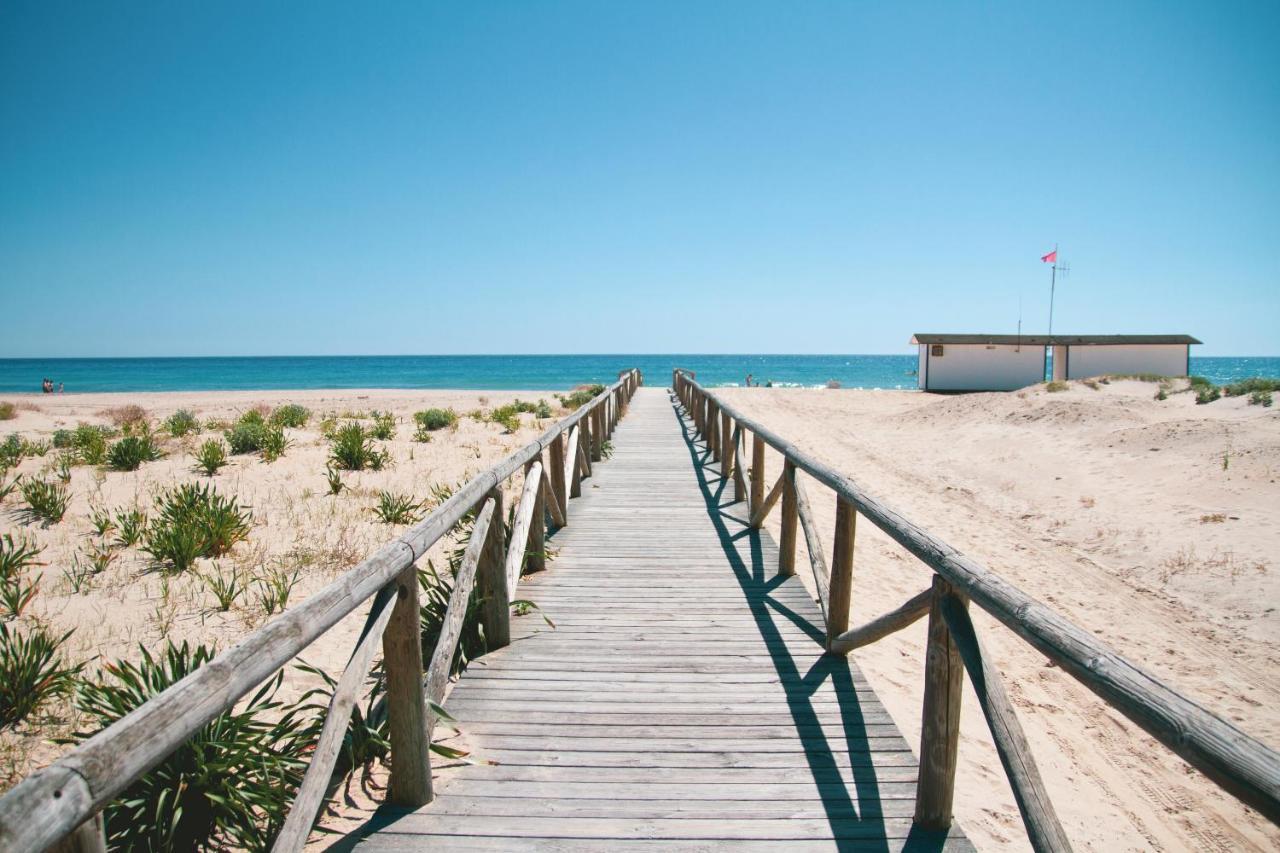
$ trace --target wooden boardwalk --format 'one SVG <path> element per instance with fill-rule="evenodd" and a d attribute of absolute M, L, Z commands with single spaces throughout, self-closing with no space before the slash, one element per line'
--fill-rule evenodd
<path fill-rule="evenodd" d="M 384 809 L 352 844 L 359 850 L 462 849 L 610 850 L 618 847 L 675 849 L 898 850 L 972 849 L 957 828 L 945 836 L 912 829 L 917 767 L 915 756 L 851 660 L 823 654 L 822 615 L 798 579 L 777 577 L 777 550 L 767 533 L 750 531 L 714 467 L 702 467 L 704 454 L 664 389 L 641 388 L 615 433 L 613 458 L 596 466 L 565 527 L 547 541 L 558 554 L 546 572 L 525 577 L 516 597 L 534 600 L 557 627 L 553 630 L 535 613 L 512 622 L 513 644 L 471 664 L 445 705 L 459 721 L 476 758 L 497 762 L 450 770 L 440 781 L 435 802 L 413 812 Z"/>

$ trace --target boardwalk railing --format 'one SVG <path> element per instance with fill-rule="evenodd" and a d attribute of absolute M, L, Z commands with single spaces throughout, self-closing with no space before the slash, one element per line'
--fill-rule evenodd
<path fill-rule="evenodd" d="M 387 802 L 412 808 L 432 801 L 429 704 L 442 699 L 471 591 L 478 585 L 485 601 L 481 616 L 489 649 L 510 643 L 510 602 L 523 568 L 542 569 L 547 515 L 556 528 L 567 524 L 571 497 L 578 496 L 580 479 L 589 474 L 642 379 L 638 369 L 622 373 L 618 381 L 522 449 L 470 481 L 423 520 L 296 607 L 269 622 L 224 653 L 24 781 L 0 798 L 0 851 L 36 853 L 58 843 L 63 850 L 105 850 L 100 810 L 142 775 L 165 759 L 208 722 L 224 712 L 370 598 L 374 599 L 359 640 L 333 694 L 319 740 L 284 827 L 275 844 L 275 851 L 300 851 L 318 814 L 360 689 L 380 645 L 386 674 L 391 763 Z M 473 530 L 454 584 L 443 625 L 424 678 L 416 562 L 473 509 L 476 513 Z M 504 539 L 502 484 L 523 468 L 524 481 L 508 547 Z"/>
<path fill-rule="evenodd" d="M 794 575 L 798 531 L 803 533 L 826 626 L 826 649 L 839 655 L 872 643 L 929 615 L 924 696 L 915 822 L 926 829 L 943 829 L 951 825 L 963 674 L 967 669 L 1033 845 L 1037 850 L 1069 850 L 1069 843 L 1055 815 L 996 666 L 984 650 L 967 612 L 972 601 L 1227 791 L 1275 823 L 1280 823 L 1280 755 L 1228 722 L 1185 697 L 1107 647 L 1101 641 L 879 501 L 855 483 L 750 418 L 697 383 L 693 373 L 677 369 L 673 374 L 673 388 L 713 458 L 720 463 L 725 488 L 732 480 L 735 500 L 747 502 L 750 526 L 758 529 L 781 497 L 780 575 Z M 848 626 L 856 521 L 859 513 L 934 570 L 933 584 L 892 612 L 852 629 Z M 832 558 L 828 567 L 810 504 L 796 471 L 803 471 L 836 493 L 836 512 Z M 766 494 L 764 475 L 766 444 L 783 456 L 783 472 Z M 750 437 L 750 461 L 743 458 Z"/>

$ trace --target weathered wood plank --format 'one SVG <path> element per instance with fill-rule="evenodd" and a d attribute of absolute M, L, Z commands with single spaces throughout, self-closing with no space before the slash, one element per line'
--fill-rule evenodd
<path fill-rule="evenodd" d="M 998 671 L 986 654 L 970 620 L 963 599 L 949 594 L 940 602 L 941 612 L 968 672 L 980 705 L 986 718 L 1033 847 L 1039 851 L 1071 851 L 1071 845 L 1056 815 L 1013 707 L 1006 694 Z"/>
<path fill-rule="evenodd" d="M 358 643 L 332 694 L 323 725 L 309 764 L 282 829 L 273 846 L 273 853 L 295 853 L 303 848 L 324 799 L 353 711 L 368 677 L 374 655 L 381 645 L 384 631 L 391 618 L 398 594 L 398 587 L 392 583 L 375 597 Z"/>
<path fill-rule="evenodd" d="M 598 849 L 624 848 L 658 838 L 677 848 L 751 845 L 762 836 L 777 848 L 802 849 L 810 841 L 838 849 L 893 850 L 911 831 L 918 766 L 907 743 L 852 662 L 825 655 L 821 613 L 797 578 L 777 579 L 772 570 L 780 552 L 767 534 L 751 530 L 745 507 L 729 510 L 726 478 L 750 491 L 740 432 L 711 406 L 703 412 L 706 433 L 723 463 L 723 473 L 699 467 L 707 455 L 699 442 L 692 453 L 666 393 L 638 395 L 617 435 L 617 450 L 574 502 L 574 524 L 547 538 L 558 555 L 547 571 L 523 578 L 520 591 L 557 622 L 553 630 L 537 614 L 513 620 L 512 643 L 469 668 L 446 700 L 478 765 L 444 770 L 437 804 L 396 820 L 360 843 L 360 849 L 395 849 L 396 838 L 465 849 L 470 845 L 559 849 L 586 841 Z M 752 510 L 767 509 L 762 473 Z M 953 849 L 963 836 L 943 837 L 938 849 Z M 707 494 L 718 495 L 722 509 L 709 508 Z M 693 838 L 682 838 L 675 824 L 691 829 Z M 783 496 L 780 478 L 770 505 Z"/>

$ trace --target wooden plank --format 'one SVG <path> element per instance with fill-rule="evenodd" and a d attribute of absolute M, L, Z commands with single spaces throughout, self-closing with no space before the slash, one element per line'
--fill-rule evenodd
<path fill-rule="evenodd" d="M 475 586 L 477 571 L 482 555 L 486 547 L 489 529 L 497 509 L 497 502 L 491 498 L 486 500 L 476 516 L 471 535 L 452 585 L 450 597 L 428 668 L 425 683 L 426 697 L 433 702 L 440 703 L 444 700 L 446 686 L 450 677 L 454 657 L 460 637 L 469 601 Z"/>
<path fill-rule="evenodd" d="M 411 565 L 395 579 L 396 602 L 386 629 L 383 633 L 383 662 L 387 685 L 387 707 L 392 764 L 386 802 L 400 806 L 419 806 L 430 801 L 432 794 L 428 725 L 422 684 L 423 672 L 419 602 L 419 584 L 416 569 Z"/>
<path fill-rule="evenodd" d="M 565 448 L 562 440 L 558 438 L 549 445 L 549 478 L 555 498 L 556 507 L 552 511 L 558 527 L 565 527 L 568 522 L 569 511 L 568 502 L 569 495 L 568 491 Z"/>
<path fill-rule="evenodd" d="M 764 487 L 765 444 L 762 438 L 752 434 L 752 452 L 750 494 L 751 522 L 751 527 L 759 529 L 760 524 L 756 519 L 756 513 L 763 504 L 765 496 Z"/>
<path fill-rule="evenodd" d="M 375 597 L 360 638 L 332 694 L 323 725 L 309 764 L 289 811 L 285 823 L 272 848 L 273 853 L 295 853 L 303 848 L 325 798 L 332 773 L 343 744 L 354 706 L 359 699 L 368 676 L 374 655 L 381 645 L 384 631 L 390 620 L 398 594 L 397 584 L 390 584 Z"/>
<path fill-rule="evenodd" d="M 503 495 L 500 488 L 495 488 L 490 494 L 490 499 L 493 503 L 493 518 L 486 530 L 476 572 L 477 587 L 482 598 L 481 619 L 487 647 L 491 649 L 500 649 L 510 643 L 511 596 L 507 581 L 505 562 L 505 541 Z"/>
<path fill-rule="evenodd" d="M 817 601 L 821 610 L 828 634 L 830 634 L 829 593 L 829 575 L 823 549 L 806 491 L 798 481 L 793 483 L 796 506 L 796 513 L 804 535 L 817 593 Z"/>
<path fill-rule="evenodd" d="M 538 466 L 537 485 L 531 514 L 528 538 L 526 567 L 530 573 L 543 571 L 546 567 L 546 543 L 547 523 L 546 478 L 543 474 L 544 468 L 540 458 L 527 464 L 525 470 L 526 481 L 530 478 L 534 466 Z"/>
<path fill-rule="evenodd" d="M 790 462 L 786 462 L 783 475 L 783 486 L 781 532 L 779 551 L 778 574 L 782 576 L 793 576 L 795 572 L 795 560 L 798 511 L 796 493 L 796 469 Z"/>
<path fill-rule="evenodd" d="M 757 503 L 753 498 L 749 527 L 759 529 L 785 489 L 786 474 L 785 469 L 762 502 Z"/>
<path fill-rule="evenodd" d="M 951 826 L 957 762 L 957 752 L 963 680 L 963 666 L 941 611 L 942 599 L 953 592 L 951 587 L 941 576 L 935 575 L 933 581 L 925 666 L 925 684 L 923 705 L 919 779 L 915 817 L 918 824 L 928 830 L 943 830 Z"/>
<path fill-rule="evenodd" d="M 941 612 L 971 680 L 1011 786 L 1033 848 L 1039 851 L 1071 851 L 1071 845 L 1056 815 L 1013 707 L 1005 692 L 999 672 L 986 654 L 970 620 L 963 599 L 949 594 L 940 601 Z"/>
<path fill-rule="evenodd" d="M 850 478 L 805 452 L 729 404 L 720 403 L 729 414 L 785 456 L 787 460 L 850 502 L 856 510 L 981 607 L 1139 726 L 1237 798 L 1261 812 L 1274 823 L 1280 823 L 1280 754 L 1178 692 L 1105 645 L 1099 638 L 1045 606 L 986 567 L 906 518 L 885 502 L 867 493 Z M 691 380 L 694 390 L 716 403 L 719 399 Z"/>
<path fill-rule="evenodd" d="M 568 498 L 580 497 L 581 491 L 579 474 L 580 468 L 580 454 L 579 450 L 580 438 L 580 431 L 576 426 L 568 433 L 566 456 L 564 463 L 564 478 L 568 485 Z M 565 505 L 565 515 L 568 516 L 568 501 Z"/>
<path fill-rule="evenodd" d="M 833 849 L 891 849 L 911 834 L 918 772 L 913 752 L 853 662 L 825 655 L 820 611 L 799 580 L 760 571 L 780 556 L 768 533 L 750 532 L 744 510 L 708 509 L 695 465 L 705 464 L 689 447 L 667 393 L 638 393 L 617 435 L 617 450 L 575 502 L 574 525 L 549 537 L 558 554 L 548 571 L 523 578 L 520 592 L 557 623 L 553 630 L 536 615 L 514 619 L 511 644 L 474 661 L 447 698 L 477 765 L 445 769 L 435 804 L 376 828 L 358 847 L 372 851 L 408 841 L 466 850 L 470 845 L 562 849 L 581 841 L 605 850 L 663 839 L 673 848 L 753 845 L 763 835 L 777 848 L 793 849 L 818 841 Z M 708 430 L 715 429 L 729 480 L 746 475 L 732 426 L 726 430 L 722 413 L 707 412 Z M 957 832 L 938 843 L 939 850 L 962 838 Z M 522 822 L 532 828 L 523 834 L 510 828 Z"/>
<path fill-rule="evenodd" d="M 831 645 L 833 652 L 843 654 L 874 642 L 890 634 L 907 627 L 929 613 L 932 601 L 932 588 L 918 594 L 897 609 L 853 629 L 846 631 L 834 639 Z"/>
<path fill-rule="evenodd" d="M 518 585 L 530 545 L 531 530 L 535 525 L 535 508 L 540 489 L 542 469 L 540 463 L 535 462 L 526 471 L 521 497 L 514 517 L 511 539 L 506 552 L 504 565 L 509 593 L 513 595 Z M 541 528 L 543 522 L 539 516 L 535 526 Z"/>
<path fill-rule="evenodd" d="M 852 590 L 856 515 L 853 505 L 837 496 L 834 543 L 829 604 L 827 615 L 827 648 L 831 649 L 833 641 L 848 629 Z"/>

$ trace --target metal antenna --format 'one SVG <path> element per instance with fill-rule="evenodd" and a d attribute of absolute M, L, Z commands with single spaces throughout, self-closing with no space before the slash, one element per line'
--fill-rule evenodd
<path fill-rule="evenodd" d="M 1051 295 L 1049 317 L 1049 336 L 1053 335 L 1053 319 L 1054 297 L 1056 285 L 1056 278 L 1061 274 L 1064 278 L 1069 274 L 1070 268 L 1066 262 L 1058 261 L 1056 257 L 1058 250 L 1057 244 L 1055 244 L 1054 252 L 1055 258 L 1051 273 Z"/>

